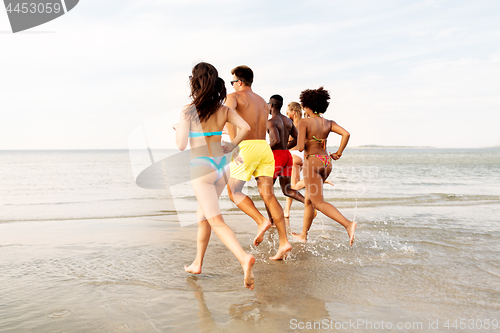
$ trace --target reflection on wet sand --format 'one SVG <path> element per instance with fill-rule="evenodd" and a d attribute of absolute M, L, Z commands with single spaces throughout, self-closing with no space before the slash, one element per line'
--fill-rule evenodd
<path fill-rule="evenodd" d="M 207 305 L 207 301 L 202 286 L 204 282 L 202 278 L 189 276 L 186 280 L 198 303 L 198 328 L 202 333 L 220 332 L 230 328 L 230 332 L 253 332 L 257 331 L 274 332 L 289 332 L 291 320 L 304 321 L 309 321 L 317 319 L 328 318 L 329 313 L 326 307 L 327 303 L 323 300 L 311 296 L 307 286 L 300 288 L 302 281 L 292 279 L 285 274 L 279 273 L 273 278 L 277 281 L 262 282 L 257 289 L 247 295 L 236 294 L 233 296 L 223 293 L 226 301 L 219 300 L 214 302 L 213 298 L 218 298 L 220 293 L 208 292 L 208 300 L 215 303 L 215 307 L 211 304 L 212 312 Z M 297 293 L 287 292 L 296 289 Z M 219 314 L 214 316 L 213 312 Z"/>
<path fill-rule="evenodd" d="M 199 309 L 198 316 L 200 320 L 198 325 L 200 332 L 205 333 L 215 332 L 214 331 L 217 325 L 216 324 L 212 314 L 206 304 L 202 288 L 201 288 L 197 282 L 198 278 L 195 276 L 190 276 L 185 279 L 189 285 L 193 290 L 193 293 L 198 302 Z"/>

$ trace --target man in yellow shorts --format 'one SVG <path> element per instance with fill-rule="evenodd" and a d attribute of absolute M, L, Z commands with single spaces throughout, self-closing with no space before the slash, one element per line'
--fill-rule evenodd
<path fill-rule="evenodd" d="M 274 168 L 274 158 L 271 148 L 266 141 L 267 123 L 269 111 L 268 105 L 263 98 L 253 92 L 251 86 L 253 82 L 253 72 L 248 66 L 239 66 L 230 71 L 234 78 L 231 82 L 235 92 L 227 96 L 226 105 L 234 110 L 250 125 L 251 129 L 248 135 L 240 144 L 240 154 L 244 163 L 238 164 L 233 162 L 230 166 L 231 176 L 228 185 L 228 193 L 231 199 L 241 210 L 254 219 L 258 226 L 257 236 L 254 240 L 254 245 L 258 246 L 263 240 L 264 234 L 271 227 L 271 222 L 260 213 L 251 199 L 242 192 L 244 184 L 254 176 L 257 182 L 259 193 L 269 210 L 276 225 L 279 237 L 279 248 L 275 256 L 269 258 L 275 260 L 283 259 L 292 247 L 287 238 L 283 211 L 274 194 L 273 182 Z M 227 123 L 228 133 L 232 140 L 236 135 L 236 128 Z"/>

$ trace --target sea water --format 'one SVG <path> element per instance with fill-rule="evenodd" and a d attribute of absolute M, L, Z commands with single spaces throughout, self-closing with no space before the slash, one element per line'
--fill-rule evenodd
<path fill-rule="evenodd" d="M 220 198 L 224 216 L 237 235 L 243 247 L 258 259 L 255 266 L 256 288 L 250 293 L 242 287 L 242 276 L 236 260 L 213 235 L 203 273 L 195 277 L 188 277 L 181 267 L 194 259 L 196 225 L 180 228 L 173 201 L 184 202 L 182 209 L 195 213 L 197 201 L 186 185 L 186 194 L 174 199 L 167 189 L 147 189 L 137 186 L 128 151 L 0 151 L 0 307 L 0 331 L 108 331 L 183 332 L 236 330 L 293 331 L 294 324 L 328 320 L 335 324 L 356 320 L 361 324 L 421 322 L 422 328 L 389 329 L 386 325 L 379 331 L 422 332 L 438 320 L 438 331 L 448 331 L 443 325 L 468 320 L 465 331 L 489 331 L 477 326 L 500 318 L 500 149 L 347 149 L 340 160 L 334 162 L 330 178 L 335 186 L 325 185 L 323 196 L 348 218 L 358 222 L 354 247 L 349 247 L 346 232 L 339 224 L 320 213 L 314 221 L 307 245 L 292 241 L 293 251 L 285 262 L 272 262 L 267 258 L 276 252 L 277 234 L 272 229 L 258 248 L 250 245 L 256 229 L 254 222 L 232 205 L 225 194 Z M 297 232 L 302 226 L 303 204 L 293 202 L 289 228 Z M 263 203 L 259 199 L 255 181 L 250 181 L 245 190 L 264 214 Z M 274 191 L 283 205 L 284 197 L 277 186 Z M 358 326 L 357 331 L 369 331 L 368 327 Z"/>

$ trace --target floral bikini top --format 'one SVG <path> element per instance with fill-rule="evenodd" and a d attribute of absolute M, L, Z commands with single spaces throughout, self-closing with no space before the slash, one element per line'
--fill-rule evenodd
<path fill-rule="evenodd" d="M 324 167 L 328 167 L 329 166 L 331 162 L 331 158 L 329 154 L 327 153 L 326 155 L 316 154 L 311 154 L 306 156 L 306 158 L 308 158 L 312 156 L 317 158 L 321 160 L 323 164 Z M 317 136 L 313 136 L 312 139 L 308 139 L 308 140 L 317 142 L 321 144 L 323 150 L 326 150 L 326 144 L 327 140 L 326 138 L 322 139 L 319 139 L 315 137 Z M 324 119 L 325 118 L 321 117 L 323 120 L 323 125 L 324 123 Z"/>

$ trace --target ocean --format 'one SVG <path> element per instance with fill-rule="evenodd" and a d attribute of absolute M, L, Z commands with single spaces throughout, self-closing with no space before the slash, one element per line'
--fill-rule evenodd
<path fill-rule="evenodd" d="M 340 160 L 334 162 L 330 179 L 336 185 L 324 187 L 324 196 L 348 218 L 358 222 L 355 244 L 349 248 L 347 234 L 339 224 L 320 213 L 314 221 L 306 245 L 290 239 L 293 249 L 290 258 L 279 263 L 267 259 L 277 250 L 276 230 L 269 231 L 260 247 L 250 245 L 257 226 L 222 194 L 220 202 L 226 222 L 232 227 L 244 249 L 256 256 L 254 291 L 243 289 L 242 274 L 237 261 L 213 234 L 202 274 L 193 277 L 184 272 L 183 265 L 189 265 L 196 254 L 196 224 L 180 223 L 196 211 L 196 200 L 188 183 L 177 151 L 166 151 L 161 157 L 174 162 L 163 172 L 168 185 L 159 181 L 152 185 L 137 184 L 137 159 L 126 150 L 92 151 L 0 151 L 0 332 L 290 332 L 294 331 L 357 332 L 483 332 L 500 331 L 500 148 L 476 149 L 347 149 Z M 289 222 L 292 231 L 300 232 L 304 205 L 294 201 Z M 265 211 L 253 179 L 245 189 L 264 215 Z M 283 206 L 286 200 L 277 185 L 274 192 Z"/>

